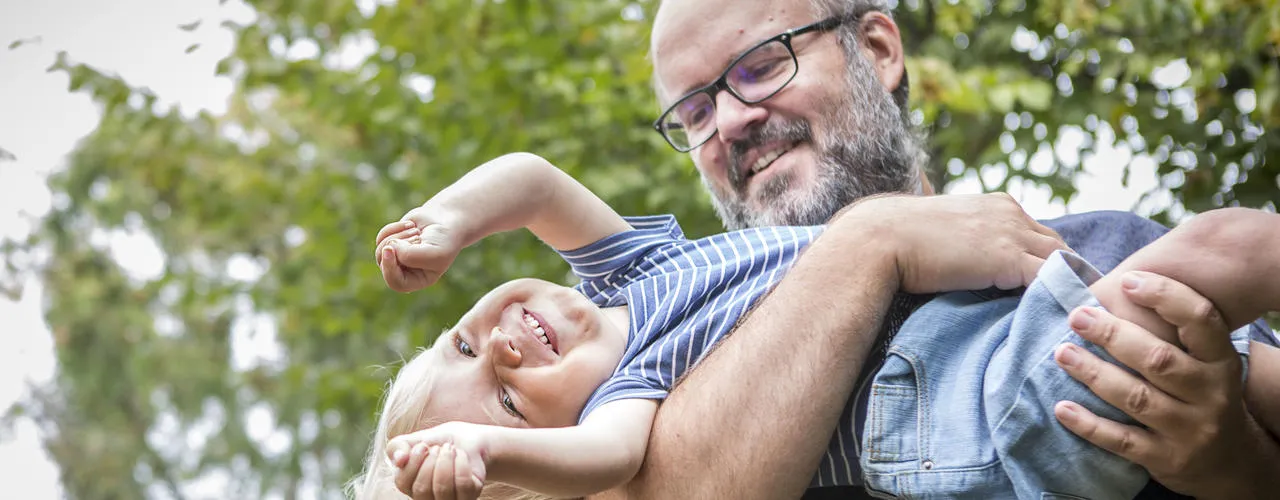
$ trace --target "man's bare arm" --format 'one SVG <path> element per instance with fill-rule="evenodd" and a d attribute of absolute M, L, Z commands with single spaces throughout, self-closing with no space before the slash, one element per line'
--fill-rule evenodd
<path fill-rule="evenodd" d="M 773 499 L 798 497 L 812 478 L 897 289 L 917 292 L 1019 285 L 1029 281 L 1045 256 L 1063 245 L 1053 232 L 1034 222 L 1007 196 L 984 195 L 971 197 L 884 198 L 863 203 L 833 222 L 769 296 L 680 383 L 659 409 L 642 470 L 625 491 L 613 491 L 595 498 L 700 498 Z M 934 247 L 937 255 L 898 250 Z"/>
<path fill-rule="evenodd" d="M 896 288 L 896 272 L 871 242 L 841 241 L 845 244 L 811 248 L 804 258 L 731 336 L 720 344 L 672 393 L 659 410 L 643 467 L 628 491 L 635 498 L 797 498 L 810 480 L 849 397 Z M 849 280 L 830 280 L 831 276 L 841 276 Z"/>

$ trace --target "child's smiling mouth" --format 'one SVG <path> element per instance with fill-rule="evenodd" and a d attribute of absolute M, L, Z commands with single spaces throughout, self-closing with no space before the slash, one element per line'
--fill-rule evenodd
<path fill-rule="evenodd" d="M 560 354 L 557 335 L 551 327 L 541 316 L 537 314 L 522 308 L 523 313 L 522 319 L 536 338 L 550 349 L 554 353 L 558 355 Z"/>

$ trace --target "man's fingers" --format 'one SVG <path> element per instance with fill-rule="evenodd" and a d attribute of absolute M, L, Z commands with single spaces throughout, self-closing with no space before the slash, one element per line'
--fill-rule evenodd
<path fill-rule="evenodd" d="M 433 491 L 435 500 L 456 500 L 454 479 L 455 481 L 455 458 L 454 447 L 450 444 L 444 444 L 438 448 L 438 458 L 433 481 Z"/>
<path fill-rule="evenodd" d="M 1061 424 L 1075 434 L 1095 445 L 1121 457 L 1141 465 L 1149 464 L 1159 449 L 1158 436 L 1138 427 L 1121 424 L 1098 416 L 1087 409 L 1073 402 L 1061 401 L 1054 408 L 1055 415 Z"/>
<path fill-rule="evenodd" d="M 1050 228 L 1033 220 L 1030 223 L 1031 228 L 1039 234 L 1034 239 L 1030 249 L 1038 256 L 1042 258 L 1046 258 L 1054 251 L 1058 250 L 1071 251 L 1069 247 L 1057 232 Z"/>
<path fill-rule="evenodd" d="M 1158 428 L 1169 428 L 1174 425 L 1182 404 L 1163 392 L 1111 363 L 1106 362 L 1074 344 L 1062 344 L 1054 352 L 1055 360 L 1069 375 L 1084 384 L 1097 396 L 1147 426 Z"/>
<path fill-rule="evenodd" d="M 1180 340 L 1194 357 L 1205 362 L 1219 361 L 1236 355 L 1229 339 L 1229 329 L 1221 314 L 1211 302 L 1187 286 L 1168 278 L 1153 273 L 1133 271 L 1122 275 L 1122 287 L 1127 297 L 1139 305 L 1153 309 L 1161 317 L 1178 328 Z"/>
<path fill-rule="evenodd" d="M 1172 344 L 1164 341 L 1137 325 L 1117 317 L 1102 309 L 1090 307 L 1080 307 L 1071 312 L 1068 319 L 1070 326 L 1083 338 L 1101 347 L 1122 364 L 1136 371 L 1160 390 L 1183 401 L 1190 401 L 1200 394 L 1204 380 L 1202 374 L 1197 370 L 1202 364 Z"/>
<path fill-rule="evenodd" d="M 1044 257 L 1024 253 L 1018 262 L 1018 268 L 1020 283 L 1008 287 L 1000 285 L 1009 285 L 1004 283 L 997 283 L 997 287 L 1003 289 L 1012 289 L 1021 286 L 1029 286 L 1034 279 L 1045 262 Z"/>

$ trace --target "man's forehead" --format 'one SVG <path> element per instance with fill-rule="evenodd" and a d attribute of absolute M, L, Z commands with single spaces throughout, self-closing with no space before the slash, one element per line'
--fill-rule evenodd
<path fill-rule="evenodd" d="M 654 22 L 651 51 L 656 75 L 662 92 L 672 94 L 659 97 L 663 99 L 672 99 L 716 76 L 737 56 L 757 43 L 784 31 L 813 21 L 809 0 L 664 0 L 660 6 Z"/>

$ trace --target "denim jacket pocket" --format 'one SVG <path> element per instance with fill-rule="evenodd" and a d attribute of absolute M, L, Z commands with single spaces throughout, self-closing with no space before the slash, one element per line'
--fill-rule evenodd
<path fill-rule="evenodd" d="M 911 362 L 900 353 L 891 351 L 887 356 L 872 385 L 868 401 L 864 450 L 870 463 L 896 463 L 918 461 L 920 454 L 920 424 L 923 410 L 916 372 Z"/>

